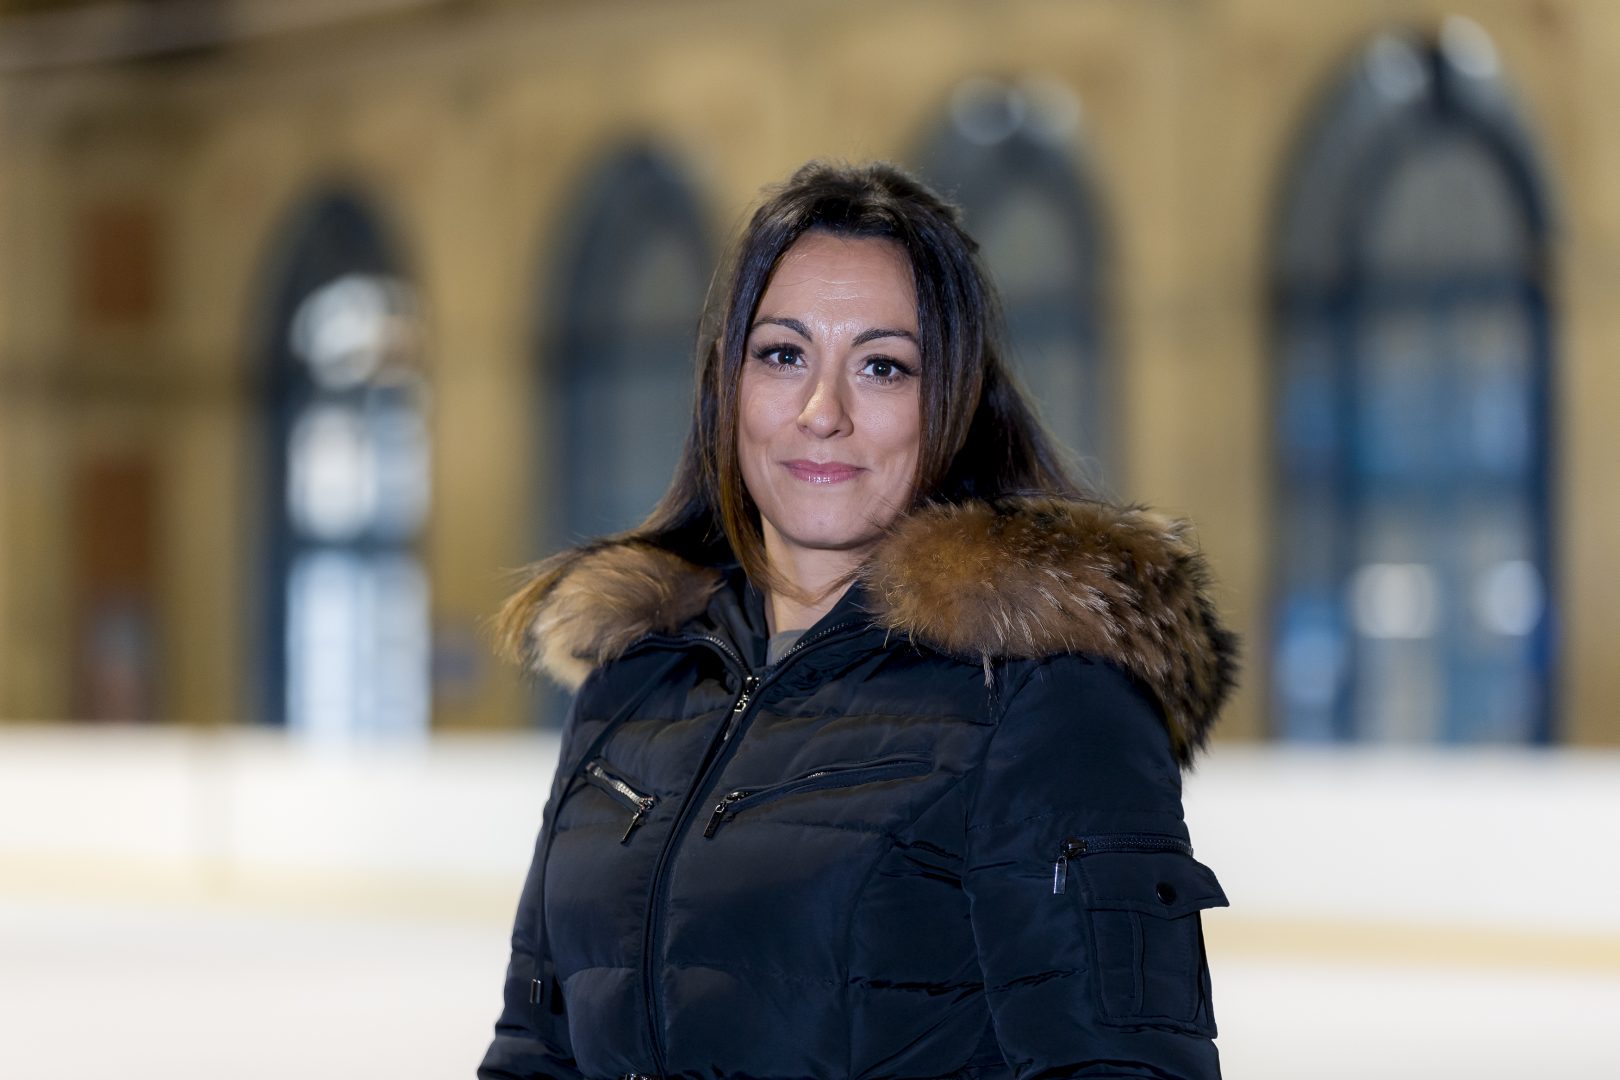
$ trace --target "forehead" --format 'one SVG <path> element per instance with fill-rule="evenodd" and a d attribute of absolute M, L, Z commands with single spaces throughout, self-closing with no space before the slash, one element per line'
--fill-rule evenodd
<path fill-rule="evenodd" d="M 911 266 L 902 248 L 891 239 L 871 237 L 848 237 L 813 230 L 802 235 L 781 257 L 761 298 L 759 315 L 790 313 L 773 310 L 783 306 L 824 309 L 857 306 L 878 309 L 890 317 L 903 316 L 905 322 L 916 324 L 916 303 Z"/>

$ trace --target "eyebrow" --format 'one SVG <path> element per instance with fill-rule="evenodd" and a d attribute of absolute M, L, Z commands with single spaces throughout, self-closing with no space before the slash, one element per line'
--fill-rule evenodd
<path fill-rule="evenodd" d="M 855 336 L 851 345 L 858 346 L 883 338 L 900 338 L 917 344 L 916 335 L 910 331 L 898 328 L 870 328 Z M 778 325 L 794 331 L 809 341 L 815 341 L 813 336 L 806 325 L 799 320 L 789 317 L 766 316 L 757 320 L 750 331 L 767 324 Z"/>
<path fill-rule="evenodd" d="M 757 320 L 750 329 L 750 333 L 763 325 L 770 324 L 782 326 L 794 331 L 809 341 L 814 341 L 813 336 L 806 325 L 799 320 L 789 317 L 766 316 Z"/>
<path fill-rule="evenodd" d="M 894 337 L 907 340 L 917 345 L 916 336 L 908 330 L 897 328 L 872 328 L 862 332 L 855 337 L 852 344 L 858 346 L 882 338 Z"/>

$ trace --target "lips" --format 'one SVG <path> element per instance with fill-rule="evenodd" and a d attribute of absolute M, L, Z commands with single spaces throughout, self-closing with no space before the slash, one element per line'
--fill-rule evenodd
<path fill-rule="evenodd" d="M 850 480 L 865 470 L 861 467 L 841 462 L 817 462 L 806 460 L 794 460 L 781 463 L 796 479 L 815 484 L 834 484 Z"/>

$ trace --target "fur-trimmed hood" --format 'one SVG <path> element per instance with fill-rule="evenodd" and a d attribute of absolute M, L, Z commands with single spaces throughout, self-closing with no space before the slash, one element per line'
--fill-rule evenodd
<path fill-rule="evenodd" d="M 1221 625 L 1208 593 L 1210 575 L 1185 523 L 1138 508 L 1052 498 L 1017 498 L 922 509 L 897 521 L 859 572 L 874 624 L 945 654 L 989 665 L 997 659 L 1035 658 L 1067 652 L 1091 653 L 1118 664 L 1153 690 L 1164 710 L 1177 758 L 1185 763 L 1202 743 L 1236 680 L 1237 637 Z M 500 623 L 517 631 L 511 644 L 526 664 L 572 690 L 591 672 L 649 633 L 674 631 L 704 611 L 721 581 L 721 574 L 644 542 L 600 542 L 563 553 L 537 565 L 528 585 L 509 600 Z"/>

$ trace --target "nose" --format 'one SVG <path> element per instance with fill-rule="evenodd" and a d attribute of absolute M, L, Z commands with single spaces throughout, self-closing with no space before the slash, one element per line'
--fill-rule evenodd
<path fill-rule="evenodd" d="M 846 435 L 853 429 L 845 398 L 845 387 L 835 371 L 822 370 L 809 384 L 805 401 L 798 418 L 798 425 L 807 432 L 821 438 Z"/>

